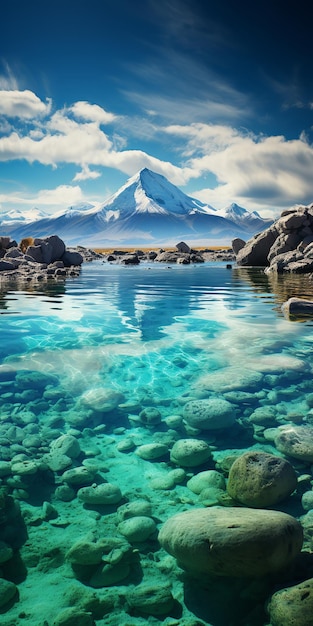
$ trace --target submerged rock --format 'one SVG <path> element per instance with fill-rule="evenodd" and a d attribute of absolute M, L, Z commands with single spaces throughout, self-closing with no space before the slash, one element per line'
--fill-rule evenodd
<path fill-rule="evenodd" d="M 313 427 L 307 425 L 301 426 L 288 425 L 276 430 L 274 441 L 276 448 L 281 452 L 291 457 L 305 462 L 312 463 L 313 461 Z"/>
<path fill-rule="evenodd" d="M 144 615 L 159 616 L 163 616 L 169 613 L 174 608 L 175 601 L 169 585 L 168 584 L 157 584 L 141 584 L 127 593 L 127 601 L 130 609 Z"/>
<path fill-rule="evenodd" d="M 233 425 L 236 420 L 236 407 L 229 402 L 221 397 L 211 397 L 213 398 L 194 400 L 190 401 L 184 406 L 183 415 L 188 424 L 193 427 L 202 430 L 210 430 L 223 429 Z"/>
<path fill-rule="evenodd" d="M 168 519 L 159 532 L 159 540 L 162 547 L 177 559 L 180 566 L 196 575 L 207 575 L 241 577 L 257 577 L 281 570 L 291 563 L 301 550 L 303 538 L 303 532 L 300 523 L 290 515 L 276 511 L 259 509 L 225 507 L 213 507 L 206 509 L 192 509 L 176 515 Z"/>
<path fill-rule="evenodd" d="M 260 451 L 250 451 L 240 456 L 235 460 L 230 469 L 227 487 L 228 494 L 234 499 L 250 507 L 255 507 L 259 508 L 271 506 L 287 498 L 297 488 L 297 476 L 295 471 L 291 464 L 286 460 L 280 457 Z"/>
<path fill-rule="evenodd" d="M 96 505 L 101 505 L 116 504 L 121 501 L 122 497 L 121 491 L 118 485 L 114 485 L 110 483 L 100 483 L 102 484 L 83 487 L 77 491 L 77 497 L 83 502 L 87 504 Z"/>
<path fill-rule="evenodd" d="M 191 438 L 189 439 L 181 439 L 175 442 L 170 453 L 170 458 L 172 462 L 183 467 L 195 467 L 204 463 L 212 458 L 212 453 L 208 444 L 205 441 Z"/>
<path fill-rule="evenodd" d="M 279 590 L 271 597 L 268 603 L 267 609 L 269 613 L 272 626 L 311 626 L 313 613 L 313 578 L 312 578 L 293 586 Z"/>

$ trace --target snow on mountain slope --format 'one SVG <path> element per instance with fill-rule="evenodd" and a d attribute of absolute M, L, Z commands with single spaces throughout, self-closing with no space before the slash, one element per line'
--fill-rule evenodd
<path fill-rule="evenodd" d="M 210 214 L 216 212 L 214 208 L 204 204 L 197 200 L 185 194 L 163 176 L 155 173 L 145 168 L 128 180 L 125 185 L 109 198 L 102 206 L 102 211 L 110 215 L 109 219 L 116 217 L 121 218 L 134 213 L 157 213 L 163 215 L 173 214 L 178 215 L 185 215 L 190 213 L 190 211 L 198 211 Z"/>
<path fill-rule="evenodd" d="M 114 194 L 103 203 L 96 206 L 88 203 L 71 207 L 52 216 L 42 216 L 30 222 L 21 219 L 4 222 L 0 219 L 0 227 L 5 226 L 3 234 L 10 235 L 17 240 L 27 236 L 40 237 L 56 234 L 63 238 L 67 244 L 101 247 L 140 245 L 172 245 L 179 240 L 184 239 L 194 245 L 211 245 L 218 244 L 229 245 L 234 237 L 249 238 L 257 221 L 258 227 L 253 231 L 262 230 L 258 225 L 266 222 L 257 214 L 253 216 L 245 209 L 234 204 L 226 209 L 224 215 L 219 211 L 185 194 L 164 177 L 145 168 L 131 178 Z"/>
<path fill-rule="evenodd" d="M 257 211 L 249 212 L 244 208 L 235 203 L 230 203 L 232 204 L 217 212 L 222 216 L 230 220 L 235 224 L 239 226 L 243 226 L 247 230 L 252 232 L 256 232 L 264 229 L 268 227 L 273 221 L 262 218 Z"/>
<path fill-rule="evenodd" d="M 0 224 L 6 223 L 17 222 L 27 223 L 35 221 L 46 217 L 46 214 L 42 211 L 36 208 L 32 208 L 23 212 L 17 209 L 13 209 L 9 211 L 0 214 Z"/>

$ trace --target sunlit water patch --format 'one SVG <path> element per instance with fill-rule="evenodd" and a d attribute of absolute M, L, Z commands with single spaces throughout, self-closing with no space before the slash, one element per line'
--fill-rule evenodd
<path fill-rule="evenodd" d="M 231 458 L 248 450 L 260 450 L 280 456 L 284 453 L 275 438 L 280 428 L 308 427 L 313 423 L 312 345 L 313 322 L 295 323 L 284 318 L 280 305 L 291 296 L 313 297 L 313 286 L 309 277 L 277 277 L 246 269 L 229 269 L 223 264 L 206 264 L 195 266 L 142 264 L 135 268 L 92 262 L 76 279 L 18 290 L 13 285 L 3 286 L 0 301 L 1 356 L 0 373 L 0 479 L 9 496 L 21 505 L 23 522 L 16 510 L 16 531 L 0 531 L 0 538 L 15 551 L 3 564 L 3 577 L 19 586 L 20 600 L 4 611 L 3 626 L 35 626 L 62 624 L 62 611 L 77 610 L 86 626 L 93 624 L 84 616 L 90 609 L 96 626 L 156 623 L 230 625 L 230 619 L 218 598 L 226 594 L 232 603 L 240 592 L 243 598 L 232 624 L 266 625 L 265 600 L 271 592 L 270 584 L 259 590 L 259 618 L 252 617 L 253 593 L 250 597 L 245 583 L 232 583 L 233 599 L 229 585 L 214 581 L 208 607 L 206 586 L 197 590 L 192 581 L 183 582 L 175 560 L 161 549 L 156 534 L 168 517 L 192 507 L 236 505 L 225 491 Z M 133 605 L 128 594 L 139 584 L 148 584 L 153 597 L 159 587 L 170 585 L 173 602 L 164 599 L 164 612 Z M 99 561 L 73 564 L 67 551 L 79 541 L 96 543 L 108 536 L 108 555 L 99 548 Z M 187 440 L 191 446 L 200 443 L 207 456 L 199 463 L 189 457 L 178 461 L 173 452 L 174 443 Z M 203 494 L 188 487 L 190 478 L 207 469 L 215 471 L 219 484 Z M 299 517 L 305 514 L 298 496 L 293 496 L 280 507 Z M 120 524 L 129 516 L 142 519 L 137 539 Z M 290 458 L 299 475 L 308 475 L 311 466 L 305 460 Z M 46 578 L 44 598 L 36 598 L 43 571 Z M 111 500 L 101 501 L 103 485 L 108 485 Z M 221 412 L 219 418 L 208 413 L 211 405 Z M 190 417 L 190 406 L 195 407 L 195 415 Z M 107 563 L 106 574 L 98 569 Z"/>

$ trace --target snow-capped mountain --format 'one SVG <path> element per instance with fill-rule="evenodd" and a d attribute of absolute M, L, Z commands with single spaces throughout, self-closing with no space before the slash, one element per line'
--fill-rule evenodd
<path fill-rule="evenodd" d="M 235 203 L 231 203 L 231 204 L 218 212 L 218 214 L 232 221 L 233 223 L 243 227 L 246 230 L 251 230 L 251 233 L 261 231 L 266 228 L 271 224 L 272 224 L 272 220 L 267 220 L 261 217 L 257 211 L 253 211 L 251 212 Z"/>
<path fill-rule="evenodd" d="M 47 217 L 47 214 L 37 208 L 33 208 L 22 212 L 18 209 L 13 209 L 9 211 L 0 214 L 0 223 L 3 224 L 15 222 L 24 223 L 24 224 L 28 223 Z"/>
<path fill-rule="evenodd" d="M 251 232 L 256 232 L 268 226 L 268 222 L 259 217 L 252 217 L 249 212 L 232 204 L 233 209 L 228 208 L 223 215 L 213 207 L 185 194 L 163 176 L 145 168 L 131 178 L 114 194 L 103 203 L 96 206 L 88 203 L 75 206 L 51 216 L 42 216 L 27 223 L 17 220 L 3 222 L 0 216 L 0 234 L 6 234 L 17 240 L 27 236 L 42 237 L 56 233 L 68 244 L 94 247 L 129 246 L 145 246 L 173 245 L 183 239 L 194 245 L 229 245 L 234 237 L 250 238 Z M 250 226 L 255 218 L 259 222 L 254 231 Z M 260 227 L 259 220 L 265 225 Z"/>

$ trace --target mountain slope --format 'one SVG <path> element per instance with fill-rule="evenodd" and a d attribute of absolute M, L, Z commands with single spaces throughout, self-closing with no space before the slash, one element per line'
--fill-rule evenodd
<path fill-rule="evenodd" d="M 31 221 L 13 220 L 0 223 L 1 232 L 18 240 L 26 236 L 41 237 L 53 234 L 59 235 L 68 244 L 101 247 L 140 245 L 172 245 L 183 239 L 195 245 L 228 245 L 234 237 L 250 238 L 255 217 L 251 218 L 251 214 L 243 208 L 228 210 L 223 215 L 215 209 L 185 194 L 163 176 L 155 173 L 145 168 L 133 177 L 105 202 L 97 206 L 86 204 L 73 207 L 50 217 L 43 216 Z M 261 230 L 267 226 L 268 222 L 260 229 L 260 222 L 264 221 L 258 216 L 258 227 L 254 232 Z"/>

